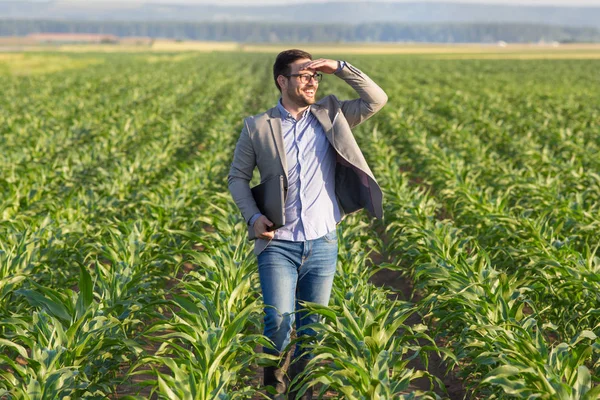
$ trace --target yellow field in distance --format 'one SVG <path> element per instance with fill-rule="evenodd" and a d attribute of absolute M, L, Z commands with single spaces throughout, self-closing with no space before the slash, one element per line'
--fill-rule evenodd
<path fill-rule="evenodd" d="M 181 42 L 162 40 L 156 40 L 152 46 L 152 51 L 238 51 L 254 53 L 277 53 L 285 49 L 294 48 L 301 48 L 310 52 L 317 56 L 331 54 L 389 54 L 426 55 L 443 58 L 495 58 L 520 59 L 553 58 L 561 59 L 566 58 L 600 59 L 600 44 L 550 44 L 430 44 L 382 43 L 363 43 L 355 44 L 347 43 L 339 44 L 335 43 L 321 44 L 298 43 L 275 44 L 244 44 L 232 42 L 208 42 L 186 41 Z"/>
<path fill-rule="evenodd" d="M 161 53 L 180 52 L 236 52 L 259 53 L 276 53 L 288 48 L 299 48 L 309 51 L 317 57 L 339 54 L 349 55 L 354 54 L 382 54 L 415 55 L 431 58 L 456 59 L 600 59 L 600 44 L 559 44 L 555 43 L 537 44 L 430 44 L 416 43 L 412 44 L 404 43 L 329 43 L 319 44 L 301 43 L 265 44 L 250 44 L 230 42 L 182 41 L 161 39 L 155 41 L 150 45 L 112 44 L 79 44 L 16 46 L 9 47 L 0 40 L 0 53 L 4 51 L 23 52 L 75 52 L 79 53 L 110 52 L 122 52 L 126 53 L 151 52 Z"/>
<path fill-rule="evenodd" d="M 317 56 L 332 54 L 392 54 L 423 55 L 442 58 L 528 59 L 547 58 L 600 59 L 600 44 L 535 44 L 435 44 L 377 43 L 363 43 L 355 44 L 347 43 L 339 44 L 335 43 L 323 44 L 296 43 L 276 44 L 244 44 L 232 42 L 199 42 L 191 41 L 181 42 L 156 40 L 152 47 L 153 51 L 237 51 L 253 53 L 277 53 L 288 48 L 301 48 Z"/>
<path fill-rule="evenodd" d="M 31 75 L 56 72 L 71 69 L 78 69 L 102 63 L 103 60 L 93 56 L 80 59 L 74 59 L 62 56 L 56 53 L 42 54 L 30 54 L 21 52 L 0 53 L 0 73 L 7 73 L 13 75 Z"/>

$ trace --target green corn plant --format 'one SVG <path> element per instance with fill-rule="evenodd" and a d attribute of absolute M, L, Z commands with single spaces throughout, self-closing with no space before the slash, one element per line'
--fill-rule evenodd
<path fill-rule="evenodd" d="M 173 302 L 179 309 L 173 316 L 173 320 L 154 324 L 146 333 L 150 339 L 162 343 L 154 356 L 145 357 L 136 365 L 137 369 L 147 363 L 166 366 L 174 375 L 175 380 L 171 377 L 156 369 L 157 380 L 154 384 L 158 387 L 159 393 L 166 398 L 185 398 L 204 399 L 219 398 L 233 391 L 239 384 L 240 396 L 255 392 L 241 384 L 251 365 L 259 358 L 269 359 L 267 356 L 254 353 L 255 344 L 269 346 L 268 341 L 260 335 L 242 334 L 251 325 L 258 324 L 258 316 L 261 309 L 259 303 L 252 303 L 238 313 L 224 325 L 217 325 L 221 316 L 213 315 L 211 308 L 211 298 L 194 295 L 194 301 L 184 297 L 176 297 Z M 183 375 L 193 375 L 184 380 L 177 378 Z"/>
<path fill-rule="evenodd" d="M 347 295 L 340 305 L 328 307 L 310 303 L 305 305 L 309 313 L 318 314 L 323 321 L 306 326 L 317 334 L 314 343 L 303 343 L 301 338 L 298 344 L 306 347 L 314 356 L 306 370 L 311 372 L 300 376 L 292 383 L 301 387 L 300 394 L 318 382 L 322 384 L 320 395 L 328 389 L 333 389 L 348 399 L 387 398 L 410 398 L 410 381 L 425 376 L 443 388 L 441 381 L 424 371 L 417 371 L 406 367 L 412 358 L 421 357 L 427 366 L 427 351 L 437 350 L 435 343 L 423 330 L 424 326 L 412 327 L 405 325 L 405 321 L 415 310 L 397 303 L 390 303 L 383 293 L 371 285 L 363 285 Z M 420 346 L 417 339 L 428 341 L 428 345 Z M 424 394 L 426 398 L 435 398 L 434 393 Z"/>
<path fill-rule="evenodd" d="M 593 387 L 590 371 L 584 364 L 591 354 L 598 349 L 594 342 L 597 338 L 595 334 L 590 331 L 585 331 L 573 338 L 569 344 L 561 343 L 550 350 L 544 342 L 542 335 L 538 333 L 530 334 L 527 329 L 536 323 L 531 319 L 524 326 L 522 331 L 499 331 L 495 338 L 495 342 L 502 343 L 502 353 L 487 352 L 479 356 L 479 360 L 488 362 L 494 359 L 500 365 L 488 373 L 481 382 L 481 386 L 489 386 L 501 388 L 500 392 L 493 397 L 505 393 L 523 398 L 566 399 L 596 399 L 600 393 L 599 386 Z"/>
<path fill-rule="evenodd" d="M 94 301 L 92 280 L 85 268 L 80 267 L 79 293 L 69 290 L 61 292 L 30 282 L 31 289 L 19 289 L 14 294 L 22 297 L 35 308 L 39 309 L 30 317 L 16 315 L 2 323 L 4 333 L 10 340 L 3 339 L 0 345 L 10 353 L 0 358 L 15 373 L 5 390 L 19 398 L 41 399 L 74 396 L 106 391 L 110 386 L 111 375 L 115 373 L 119 364 L 127 358 L 127 354 L 141 353 L 141 347 L 124 335 L 120 321 L 113 317 L 103 315 L 98 303 Z M 27 325 L 14 324 L 21 319 L 28 321 Z"/>

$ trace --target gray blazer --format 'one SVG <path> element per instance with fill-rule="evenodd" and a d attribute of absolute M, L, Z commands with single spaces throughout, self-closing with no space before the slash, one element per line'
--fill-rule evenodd
<path fill-rule="evenodd" d="M 335 192 L 342 216 L 352 213 L 364 208 L 374 217 L 379 218 L 383 217 L 382 200 L 382 192 L 352 134 L 351 129 L 364 121 L 381 109 L 387 103 L 387 94 L 367 76 L 355 67 L 347 63 L 345 67 L 335 74 L 351 86 L 360 95 L 358 99 L 341 101 L 332 95 L 327 96 L 312 105 L 311 110 L 322 126 L 329 141 L 337 153 L 337 164 L 335 174 Z M 260 213 L 252 196 L 249 184 L 254 168 L 258 167 L 262 182 L 276 175 L 284 175 L 284 184 L 287 188 L 287 165 L 282 133 L 281 114 L 276 106 L 263 113 L 246 118 L 235 151 L 228 178 L 228 186 L 234 200 L 247 223 L 254 214 Z M 271 241 L 255 238 L 253 226 L 248 226 L 248 236 L 250 240 L 256 239 L 254 251 L 257 256 Z"/>

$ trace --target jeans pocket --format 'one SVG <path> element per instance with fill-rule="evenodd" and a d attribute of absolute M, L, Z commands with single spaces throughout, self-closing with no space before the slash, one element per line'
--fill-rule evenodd
<path fill-rule="evenodd" d="M 331 243 L 337 243 L 337 232 L 335 229 L 323 236 L 323 238 L 326 242 Z"/>

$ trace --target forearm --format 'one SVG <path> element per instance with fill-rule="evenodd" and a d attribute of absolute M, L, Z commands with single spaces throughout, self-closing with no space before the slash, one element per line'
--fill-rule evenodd
<path fill-rule="evenodd" d="M 230 176 L 228 184 L 230 192 L 235 203 L 242 214 L 247 224 L 255 214 L 260 212 L 252 195 L 248 181 Z"/>

